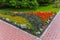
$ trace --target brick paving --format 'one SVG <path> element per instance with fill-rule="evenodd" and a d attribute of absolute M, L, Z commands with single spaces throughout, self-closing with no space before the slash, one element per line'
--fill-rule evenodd
<path fill-rule="evenodd" d="M 37 37 L 34 36 L 26 32 L 21 30 L 22 29 L 17 28 L 14 26 L 5 22 L 1 20 L 0 21 L 0 40 L 37 40 Z"/>
<path fill-rule="evenodd" d="M 60 11 L 59 14 L 56 15 L 56 16 L 51 23 L 43 34 L 42 36 L 42 40 L 60 40 Z"/>

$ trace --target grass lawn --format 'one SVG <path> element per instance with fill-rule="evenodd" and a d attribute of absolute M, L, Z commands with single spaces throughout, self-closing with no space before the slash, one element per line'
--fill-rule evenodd
<path fill-rule="evenodd" d="M 36 12 L 37 11 L 48 12 L 49 11 L 58 12 L 60 9 L 60 8 L 54 8 L 53 5 L 48 5 L 50 6 L 45 6 L 37 8 Z"/>

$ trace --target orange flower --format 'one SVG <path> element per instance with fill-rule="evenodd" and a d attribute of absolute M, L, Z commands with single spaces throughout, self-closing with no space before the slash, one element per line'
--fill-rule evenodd
<path fill-rule="evenodd" d="M 34 15 L 35 13 L 38 17 L 42 18 L 43 21 L 45 21 L 49 19 L 53 14 L 53 11 L 49 12 L 30 12 L 28 13 Z"/>
<path fill-rule="evenodd" d="M 49 19 L 53 14 L 53 12 L 36 12 L 36 14 L 37 16 L 42 18 L 43 21 L 45 21 Z"/>

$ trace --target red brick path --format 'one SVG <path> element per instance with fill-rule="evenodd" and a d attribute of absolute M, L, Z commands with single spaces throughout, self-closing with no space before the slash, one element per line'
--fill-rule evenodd
<path fill-rule="evenodd" d="M 19 29 L 14 26 L 11 25 L 1 20 L 0 21 L 0 40 L 37 40 L 37 37 L 34 36 L 27 33 L 26 32 Z"/>
<path fill-rule="evenodd" d="M 60 13 L 56 15 L 56 16 L 48 27 L 47 30 L 48 28 L 47 32 L 46 30 L 42 37 L 42 40 L 60 40 Z"/>

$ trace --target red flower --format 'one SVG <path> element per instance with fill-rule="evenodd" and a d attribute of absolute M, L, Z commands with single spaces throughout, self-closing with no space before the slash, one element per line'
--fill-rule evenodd
<path fill-rule="evenodd" d="M 34 15 L 35 13 L 38 17 L 42 18 L 43 21 L 45 21 L 49 19 L 53 14 L 53 11 L 49 12 L 30 12 L 28 13 Z"/>
<path fill-rule="evenodd" d="M 45 21 L 49 19 L 53 14 L 53 12 L 36 12 L 36 14 L 37 16 L 42 18 L 43 21 Z"/>

